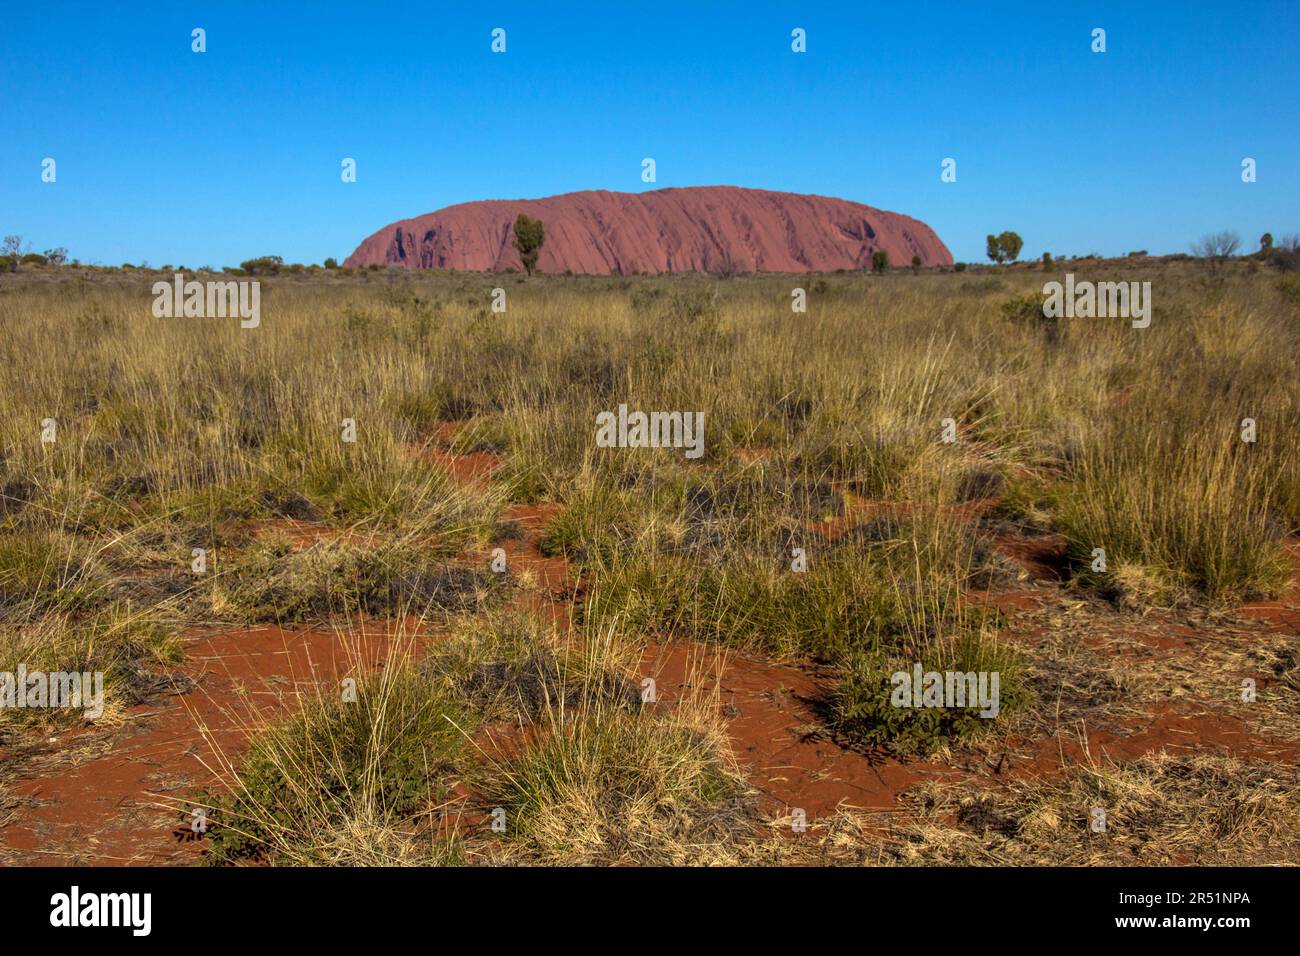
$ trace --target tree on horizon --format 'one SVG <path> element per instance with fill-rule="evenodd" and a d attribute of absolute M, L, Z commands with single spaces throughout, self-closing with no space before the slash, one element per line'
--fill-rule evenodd
<path fill-rule="evenodd" d="M 996 236 L 989 234 L 986 238 L 986 254 L 989 259 L 998 264 L 1016 261 L 1023 246 L 1023 241 L 1019 235 L 1012 231 L 1005 231 Z"/>

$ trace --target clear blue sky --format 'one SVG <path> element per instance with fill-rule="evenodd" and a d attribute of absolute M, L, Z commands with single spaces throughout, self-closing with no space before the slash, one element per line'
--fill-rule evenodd
<path fill-rule="evenodd" d="M 347 256 L 361 239 L 391 221 L 474 199 L 535 197 L 588 188 L 634 191 L 669 186 L 729 184 L 833 195 L 916 216 L 933 226 L 959 259 L 981 260 L 985 233 L 1011 228 L 1025 237 L 1025 255 L 1183 251 L 1205 231 L 1236 228 L 1250 248 L 1263 231 L 1300 233 L 1300 2 L 946 3 L 538 3 L 249 3 L 11 3 L 0 20 L 0 233 L 21 233 L 39 250 L 61 245 L 85 262 L 220 265 L 267 253 L 306 263 Z M 1258 160 L 1258 182 L 1242 184 L 1239 163 L 1248 156 Z M 789 51 L 793 27 L 807 29 L 808 53 Z M 507 53 L 489 52 L 492 28 L 507 29 Z M 640 182 L 640 161 L 657 160 L 658 184 Z M 192 54 L 190 30 L 206 28 L 208 52 Z M 340 182 L 342 158 L 357 159 L 358 182 Z M 1107 53 L 1090 52 L 1092 28 L 1107 29 Z M 939 182 L 944 157 L 957 159 L 957 183 Z M 57 183 L 41 183 L 41 160 L 57 159 Z"/>

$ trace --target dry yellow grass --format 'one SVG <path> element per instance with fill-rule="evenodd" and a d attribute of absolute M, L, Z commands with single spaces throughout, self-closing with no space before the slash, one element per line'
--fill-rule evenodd
<path fill-rule="evenodd" d="M 998 649 L 995 619 L 974 618 L 964 603 L 974 577 L 995 572 L 972 522 L 946 517 L 970 498 L 1001 498 L 989 521 L 1060 532 L 1068 543 L 1070 586 L 1126 610 L 1224 606 L 1280 591 L 1290 576 L 1282 545 L 1300 526 L 1299 308 L 1269 274 L 1239 269 L 1206 284 L 1193 262 L 1092 264 L 1088 277 L 1151 279 L 1155 309 L 1150 329 L 1119 319 L 1077 319 L 1046 328 L 1032 304 L 1048 274 L 1033 270 L 898 275 L 582 278 L 377 273 L 263 277 L 262 325 L 243 330 L 236 319 L 155 319 L 149 312 L 152 275 L 68 270 L 0 277 L 0 663 L 35 654 L 112 671 L 118 712 L 142 664 L 168 658 L 184 625 L 484 607 L 489 585 L 449 569 L 456 553 L 492 543 L 506 503 L 547 499 L 563 506 L 547 544 L 572 559 L 597 603 L 586 634 L 616 626 L 622 649 L 663 630 L 785 655 L 822 657 L 867 677 L 840 696 L 847 710 L 870 716 L 878 667 L 897 656 L 949 661 L 972 632 Z M 772 858 L 744 804 L 745 787 L 706 707 L 653 716 L 591 701 L 520 716 L 537 734 L 528 749 L 488 766 L 482 790 L 516 809 L 519 830 L 486 856 L 538 862 L 726 862 Z M 1135 854 L 1150 862 L 1214 858 L 1214 840 L 1254 851 L 1291 812 L 1269 781 L 1245 770 L 1244 815 L 1201 832 L 1180 814 L 1199 805 L 1184 781 L 1196 780 L 1215 815 L 1236 800 L 1222 764 L 1149 762 L 1071 779 L 1072 791 L 1013 793 L 1014 835 L 996 846 L 931 814 L 924 830 L 854 849 L 875 861 L 904 860 L 913 842 L 954 861 L 1077 862 Z M 319 782 L 352 766 L 288 746 L 283 729 L 271 731 L 254 771 L 306 803 L 311 830 L 263 817 L 257 838 L 283 860 L 338 863 L 458 861 L 465 848 L 421 843 L 369 776 L 342 813 Z M 599 449 L 593 440 L 595 415 L 618 407 L 704 413 L 706 454 L 696 463 L 674 450 Z M 1116 790 L 1162 814 L 1149 839 L 1048 844 L 1088 792 Z M 383 725 L 315 707 L 297 727 L 305 739 L 373 755 Z M 435 458 L 456 421 L 452 449 L 500 459 L 492 481 L 459 482 Z M 796 586 L 786 573 L 790 552 L 821 524 L 858 528 L 845 544 L 819 537 L 813 574 Z M 257 525 L 291 520 L 326 529 L 337 539 L 299 550 L 258 538 Z M 377 689 L 429 724 L 418 677 Z M 867 498 L 911 509 L 905 520 L 862 521 L 850 508 Z M 215 556 L 209 578 L 189 573 L 194 547 Z M 440 687 L 434 710 L 463 711 L 456 688 Z M 448 762 L 476 761 L 457 736 L 444 741 Z M 626 653 L 577 671 L 628 670 Z M 809 312 L 790 312 L 793 287 L 808 289 Z M 924 741 L 945 754 L 955 741 L 929 730 Z M 493 288 L 506 289 L 507 312 L 490 311 Z M 355 422 L 357 441 L 343 440 L 344 419 Z M 1052 658 L 1034 673 L 1066 673 Z"/>

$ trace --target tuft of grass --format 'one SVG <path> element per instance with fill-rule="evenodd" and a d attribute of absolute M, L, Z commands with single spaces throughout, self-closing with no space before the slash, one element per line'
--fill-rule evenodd
<path fill-rule="evenodd" d="M 451 693 L 485 722 L 505 720 L 520 724 L 531 722 L 553 709 L 574 710 L 590 706 L 636 710 L 641 706 L 639 687 L 627 676 L 632 666 L 631 647 L 620 647 L 613 629 L 600 632 L 589 629 L 579 635 L 562 639 L 555 625 L 543 623 L 536 614 L 506 609 L 466 616 L 458 622 L 451 638 L 435 647 L 420 668 L 446 685 Z"/>
<path fill-rule="evenodd" d="M 746 821 L 738 801 L 745 790 L 731 763 L 720 728 L 681 709 L 666 715 L 597 708 L 571 711 L 556 708 L 549 712 L 549 724 L 540 740 L 491 767 L 481 785 L 482 801 L 505 810 L 506 859 L 574 865 L 683 862 L 706 850 L 722 832 L 738 830 Z"/>
<path fill-rule="evenodd" d="M 255 736 L 239 767 L 228 772 L 225 792 L 210 792 L 199 802 L 210 809 L 213 827 L 206 837 L 207 862 L 218 864 L 258 858 L 291 865 L 351 865 L 407 859 L 416 851 L 399 849 L 414 830 L 415 818 L 437 806 L 447 795 L 450 774 L 476 718 L 453 699 L 438 692 L 436 685 L 408 661 L 391 662 L 380 675 L 359 680 L 355 702 L 321 694 L 307 702 L 301 714 Z M 456 847 L 432 842 L 433 853 L 422 855 L 420 862 L 453 862 L 457 857 Z"/>
<path fill-rule="evenodd" d="M 120 720 L 125 706 L 146 702 L 181 685 L 166 670 L 181 659 L 181 644 L 175 627 L 148 611 L 139 611 L 122 602 L 113 602 L 86 614 L 73 615 L 66 612 L 50 612 L 19 622 L 0 622 L 0 673 L 15 674 L 22 665 L 27 672 L 104 674 L 104 714 L 91 719 L 111 724 Z M 83 709 L 45 708 L 0 708 L 0 740 L 21 730 L 52 731 L 84 722 L 89 701 Z"/>
<path fill-rule="evenodd" d="M 1276 521 L 1270 485 L 1245 452 L 1229 445 L 1231 436 L 1194 438 L 1184 435 L 1168 438 L 1155 431 L 1140 435 L 1124 434 L 1112 445 L 1090 448 L 1076 465 L 1072 480 L 1062 488 L 1055 518 L 1067 540 L 1082 583 L 1128 606 L 1172 605 L 1193 597 L 1222 605 L 1259 596 L 1275 596 L 1289 578 L 1282 526 Z M 1093 571 L 1094 549 L 1105 550 L 1106 571 Z"/>
<path fill-rule="evenodd" d="M 108 596 L 108 578 L 103 565 L 85 543 L 61 530 L 38 527 L 11 531 L 0 536 L 0 618 L 13 620 L 51 611 L 71 612 L 102 604 Z"/>
<path fill-rule="evenodd" d="M 901 627 L 901 609 L 890 594 L 868 576 L 862 560 L 832 553 L 828 555 L 815 554 L 806 573 L 796 574 L 776 561 L 742 557 L 720 566 L 707 565 L 680 555 L 641 555 L 614 563 L 598 577 L 586 612 L 595 620 L 617 615 L 643 630 L 687 639 L 763 650 L 781 657 L 805 656 L 832 660 L 854 642 Z"/>
<path fill-rule="evenodd" d="M 231 564 L 210 578 L 209 605 L 220 618 L 256 622 L 306 622 L 359 614 L 381 617 L 409 615 L 452 614 L 488 605 L 507 585 L 502 576 L 441 561 L 436 548 L 400 538 L 368 546 L 326 541 L 298 551 L 284 540 L 259 543 L 231 558 Z"/>

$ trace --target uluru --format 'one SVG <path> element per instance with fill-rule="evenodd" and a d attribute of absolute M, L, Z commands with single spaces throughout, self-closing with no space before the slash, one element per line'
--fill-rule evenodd
<path fill-rule="evenodd" d="M 918 255 L 923 265 L 951 265 L 952 253 L 928 225 L 912 217 L 837 198 L 727 186 L 664 188 L 634 194 L 591 189 L 539 199 L 478 201 L 460 204 L 387 225 L 364 240 L 343 264 L 349 267 L 391 265 L 405 268 L 477 271 L 523 270 L 512 240 L 512 224 L 520 213 L 542 221 L 546 232 L 537 267 L 544 273 L 607 274 L 694 272 L 826 272 L 870 268 L 873 253 L 884 249 L 893 265 L 907 265 Z"/>

